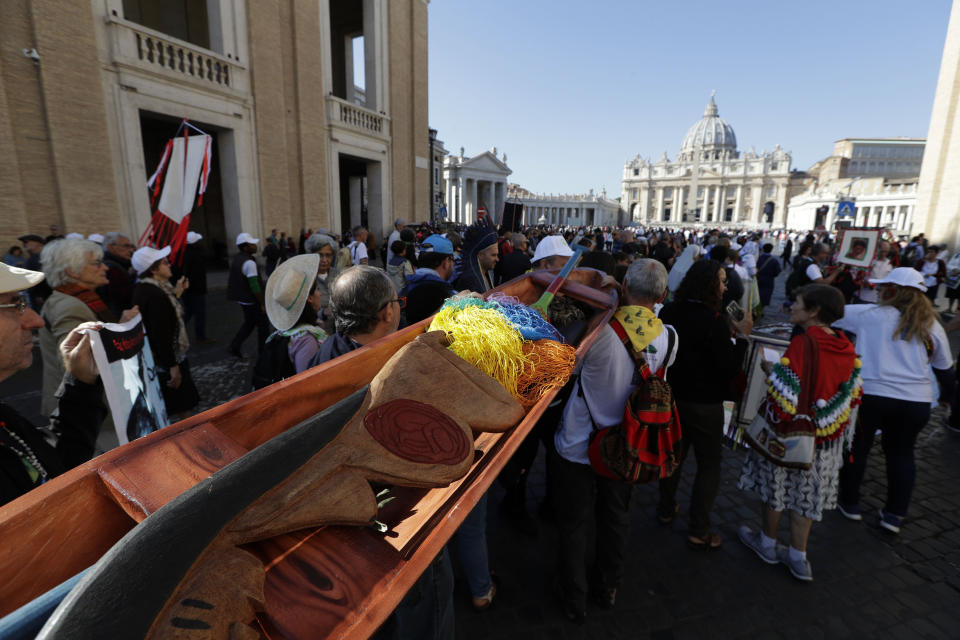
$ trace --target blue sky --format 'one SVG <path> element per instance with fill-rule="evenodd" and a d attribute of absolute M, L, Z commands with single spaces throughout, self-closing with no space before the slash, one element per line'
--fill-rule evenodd
<path fill-rule="evenodd" d="M 701 117 L 713 89 L 721 117 L 733 126 L 741 151 L 771 149 L 776 143 L 792 154 L 794 168 L 804 169 L 831 153 L 834 140 L 846 137 L 926 136 L 950 9 L 950 0 L 848 0 L 792 2 L 750 0 L 650 2 L 646 0 L 432 0 L 429 5 L 429 121 L 452 154 L 464 146 L 468 157 L 494 146 L 507 153 L 513 181 L 539 193 L 579 193 L 604 187 L 612 198 L 619 196 L 623 163 L 637 154 L 657 160 L 665 150 L 673 160 L 688 128 Z"/>

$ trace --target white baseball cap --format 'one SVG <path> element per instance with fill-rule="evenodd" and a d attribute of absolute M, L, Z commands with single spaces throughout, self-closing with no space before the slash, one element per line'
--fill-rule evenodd
<path fill-rule="evenodd" d="M 252 237 L 250 233 L 243 232 L 238 235 L 236 239 L 236 245 L 247 244 L 252 244 L 256 245 L 259 241 L 259 239 Z"/>
<path fill-rule="evenodd" d="M 25 290 L 44 280 L 44 273 L 11 266 L 0 262 L 0 293 L 6 293 Z"/>
<path fill-rule="evenodd" d="M 562 236 L 556 235 L 551 235 L 542 238 L 536 247 L 532 262 L 536 263 L 538 260 L 555 256 L 569 257 L 573 255 L 573 252 Z"/>
<path fill-rule="evenodd" d="M 168 246 L 161 249 L 157 249 L 150 247 L 142 247 L 136 250 L 132 255 L 131 260 L 131 264 L 138 275 L 142 275 L 149 267 L 159 260 L 170 255 L 171 248 Z"/>
<path fill-rule="evenodd" d="M 879 279 L 870 279 L 869 282 L 874 285 L 887 284 L 892 284 L 904 287 L 912 287 L 924 292 L 927 291 L 923 276 L 920 272 L 913 268 L 907 267 L 899 267 L 892 270 L 885 278 Z"/>
<path fill-rule="evenodd" d="M 104 240 L 104 235 L 97 233 L 93 233 L 86 238 L 91 241 L 95 242 L 99 244 L 102 244 Z"/>
<path fill-rule="evenodd" d="M 186 239 L 187 244 L 193 244 L 197 242 L 204 237 L 200 234 L 192 231 L 188 231 Z"/>
<path fill-rule="evenodd" d="M 293 327 L 302 314 L 311 290 L 316 282 L 320 258 L 317 253 L 296 256 L 281 263 L 268 279 L 264 295 L 267 315 L 272 325 L 283 332 Z"/>

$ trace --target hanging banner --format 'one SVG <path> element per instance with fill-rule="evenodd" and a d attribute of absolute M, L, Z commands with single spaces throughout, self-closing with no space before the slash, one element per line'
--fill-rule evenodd
<path fill-rule="evenodd" d="M 140 314 L 123 324 L 106 323 L 99 331 L 90 332 L 93 354 L 102 380 L 118 438 L 121 445 L 167 426 L 168 422 L 165 406 L 151 350 L 143 328 Z"/>

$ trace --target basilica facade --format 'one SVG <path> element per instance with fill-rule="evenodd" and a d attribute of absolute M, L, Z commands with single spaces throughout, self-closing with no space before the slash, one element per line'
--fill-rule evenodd
<path fill-rule="evenodd" d="M 670 160 L 665 152 L 656 163 L 638 156 L 626 163 L 623 170 L 621 203 L 627 219 L 640 225 L 701 226 L 724 226 L 748 228 L 774 228 L 784 226 L 789 197 L 803 190 L 803 174 L 791 174 L 791 155 L 776 145 L 771 152 L 739 152 L 733 128 L 719 116 L 717 105 L 712 95 L 702 118 L 688 130 L 675 160 Z"/>

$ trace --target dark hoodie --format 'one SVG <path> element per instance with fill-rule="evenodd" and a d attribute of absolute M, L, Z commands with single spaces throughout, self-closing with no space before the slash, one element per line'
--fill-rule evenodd
<path fill-rule="evenodd" d="M 407 284 L 401 294 L 407 298 L 406 307 L 406 319 L 408 324 L 413 324 L 430 316 L 440 308 L 445 300 L 457 292 L 451 284 L 440 277 L 435 270 L 420 267 L 412 276 L 407 276 Z"/>

